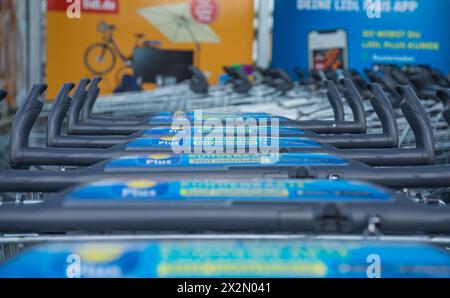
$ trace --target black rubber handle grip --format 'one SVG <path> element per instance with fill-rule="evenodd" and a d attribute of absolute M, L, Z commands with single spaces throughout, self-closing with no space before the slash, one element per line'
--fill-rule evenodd
<path fill-rule="evenodd" d="M 444 110 L 443 115 L 444 118 L 449 126 L 450 126 L 450 106 L 445 109 L 447 110 Z"/>
<path fill-rule="evenodd" d="M 25 102 L 18 111 L 12 125 L 10 144 L 10 164 L 13 169 L 18 169 L 28 167 L 31 165 L 40 165 L 44 164 L 51 165 L 91 165 L 100 161 L 114 157 L 118 154 L 108 149 L 92 149 L 88 150 L 84 149 L 80 150 L 74 149 L 68 150 L 49 148 L 29 148 L 29 136 L 37 118 L 41 112 L 43 107 L 43 102 L 38 98 L 48 89 L 46 85 L 40 84 L 33 86 L 27 97 Z"/>
<path fill-rule="evenodd" d="M 87 121 L 89 118 L 92 112 L 94 106 L 97 99 L 98 94 L 97 90 L 100 90 L 98 86 L 102 79 L 101 77 L 95 77 L 91 82 L 89 86 L 89 89 L 86 95 L 86 98 L 83 105 L 82 106 L 80 117 L 81 121 Z"/>
<path fill-rule="evenodd" d="M 446 106 L 450 104 L 450 88 L 446 89 L 442 89 L 437 91 L 436 94 L 439 99 L 443 102 L 444 106 Z"/>
<path fill-rule="evenodd" d="M 309 167 L 305 172 L 305 168 L 299 168 L 296 174 L 291 178 L 303 178 L 328 179 L 332 176 L 347 180 L 359 180 L 377 184 L 397 189 L 406 188 L 433 188 L 448 187 L 450 184 L 450 166 L 444 165 L 442 166 L 411 166 L 389 167 L 380 167 L 374 168 L 365 166 L 347 167 L 329 166 L 331 167 Z"/>
<path fill-rule="evenodd" d="M 73 97 L 74 100 L 79 98 L 80 97 L 85 95 L 87 86 L 90 84 L 91 80 L 88 78 L 82 78 L 79 82 L 74 92 Z"/>
<path fill-rule="evenodd" d="M 234 79 L 235 74 L 233 73 L 231 68 L 226 66 L 223 66 L 223 69 L 225 73 L 231 77 L 233 77 Z"/>
<path fill-rule="evenodd" d="M 383 87 L 385 91 L 389 92 L 389 98 L 393 107 L 398 108 L 401 101 L 401 95 L 398 93 L 396 88 L 398 84 L 393 78 L 388 75 L 383 75 L 385 76 L 379 77 L 374 71 L 370 72 L 370 77 L 373 82 L 377 82 L 381 84 Z"/>
<path fill-rule="evenodd" d="M 415 138 L 417 148 L 423 150 L 424 154 L 426 154 L 430 160 L 434 160 L 435 156 L 435 142 L 431 123 L 427 114 L 418 97 L 414 91 L 410 86 L 406 85 L 397 87 L 398 92 L 403 96 L 403 100 L 400 105 L 400 107 L 412 130 Z"/>
<path fill-rule="evenodd" d="M 327 80 L 325 83 L 328 90 L 327 91 L 327 97 L 332 108 L 334 113 L 335 120 L 338 121 L 345 121 L 345 117 L 344 108 L 341 100 L 340 99 L 339 91 L 335 83 L 331 80 Z"/>
<path fill-rule="evenodd" d="M 71 102 L 70 93 L 75 87 L 75 84 L 73 83 L 64 83 L 60 89 L 55 99 L 54 104 L 55 108 L 56 106 L 65 105 L 70 105 Z"/>
<path fill-rule="evenodd" d="M 392 137 L 392 143 L 397 145 L 399 144 L 398 129 L 395 113 L 391 104 L 388 97 L 379 84 L 375 83 L 370 83 L 366 85 L 368 89 L 373 94 L 370 98 L 370 102 L 374 109 L 382 124 L 383 134 Z"/>
<path fill-rule="evenodd" d="M 61 127 L 66 114 L 71 104 L 71 99 L 69 94 L 76 85 L 72 83 L 65 83 L 61 88 L 57 96 L 50 113 L 47 122 L 47 146 L 50 147 L 54 146 L 57 139 L 61 132 Z"/>
<path fill-rule="evenodd" d="M 410 86 L 401 86 L 397 91 L 403 95 L 404 99 L 400 106 L 405 117 L 413 132 L 416 139 L 416 148 L 410 149 L 405 148 L 397 149 L 368 149 L 340 150 L 338 154 L 346 158 L 356 159 L 369 165 L 382 166 L 395 166 L 418 165 L 426 165 L 433 164 L 435 156 L 434 147 L 434 139 L 430 121 L 419 99 Z"/>
<path fill-rule="evenodd" d="M 295 67 L 294 70 L 295 75 L 298 77 L 299 81 L 300 84 L 304 83 L 305 79 L 305 75 L 301 68 L 299 67 Z"/>
<path fill-rule="evenodd" d="M 0 101 L 4 100 L 6 98 L 8 94 L 6 90 L 2 89 L 0 89 Z"/>
<path fill-rule="evenodd" d="M 207 94 L 208 92 L 209 83 L 208 83 L 207 79 L 201 70 L 195 67 L 191 66 L 190 65 L 189 70 L 192 75 L 191 80 L 190 78 L 189 86 L 191 91 L 197 94 Z"/>
<path fill-rule="evenodd" d="M 285 92 L 293 89 L 294 88 L 294 84 L 292 80 L 292 79 L 287 72 L 282 69 L 278 68 L 273 71 L 274 80 L 275 86 L 279 91 Z"/>
<path fill-rule="evenodd" d="M 30 91 L 27 95 L 24 102 L 19 108 L 16 114 L 15 118 L 20 117 L 22 117 L 22 114 L 29 110 L 34 109 L 42 109 L 43 104 L 39 99 L 42 94 L 47 90 L 47 85 L 43 84 L 37 84 L 33 85 Z M 32 125 L 34 125 L 34 121 L 33 120 Z"/>
<path fill-rule="evenodd" d="M 392 107 L 384 92 L 378 84 L 374 84 L 369 86 L 372 91 L 370 101 L 377 115 L 382 123 L 383 130 L 383 134 L 376 134 L 334 135 L 318 136 L 314 138 L 321 142 L 329 144 L 342 149 L 383 148 L 398 148 L 398 134 L 396 118 Z"/>
<path fill-rule="evenodd" d="M 63 121 L 71 104 L 71 99 L 69 95 L 70 91 L 74 88 L 74 84 L 64 84 L 59 93 L 48 118 L 47 125 L 47 147 L 66 148 L 79 148 L 81 143 L 86 145 L 90 148 L 109 148 L 132 139 L 131 137 L 113 136 L 75 136 L 61 135 L 61 128 L 63 124 Z M 96 92 L 99 92 L 98 87 Z M 80 146 L 83 148 L 86 146 Z"/>
<path fill-rule="evenodd" d="M 247 75 L 243 69 L 239 67 L 240 68 L 232 68 L 230 69 L 236 78 L 236 79 L 233 83 L 233 89 L 236 93 L 241 94 L 245 94 L 249 92 L 252 87 L 252 85 Z"/>
<path fill-rule="evenodd" d="M 196 67 L 192 66 L 188 66 L 190 67 L 188 68 L 192 76 L 196 76 L 194 77 L 204 80 L 206 80 L 206 78 L 201 70 Z"/>
<path fill-rule="evenodd" d="M 360 123 L 363 128 L 364 132 L 367 131 L 367 125 L 364 107 L 363 104 L 363 98 L 359 93 L 356 87 L 351 79 L 344 78 L 340 81 L 344 86 L 344 95 L 348 102 L 353 113 L 354 122 Z"/>
<path fill-rule="evenodd" d="M 90 83 L 90 79 L 86 78 L 82 78 L 84 79 L 81 79 L 74 92 L 72 99 L 72 103 L 68 113 L 68 118 L 67 116 L 68 123 L 67 130 L 70 135 L 77 124 L 79 120 L 81 110 L 85 99 L 87 94 L 86 89 L 87 85 Z"/>
<path fill-rule="evenodd" d="M 39 115 L 43 107 L 43 103 L 39 98 L 47 89 L 47 85 L 43 84 L 35 84 L 30 91 L 27 96 L 24 103 L 17 112 L 12 125 L 10 140 L 10 163 L 13 168 L 19 168 L 23 152 L 22 153 L 23 148 L 27 147 L 29 142 L 29 136 L 37 118 Z"/>

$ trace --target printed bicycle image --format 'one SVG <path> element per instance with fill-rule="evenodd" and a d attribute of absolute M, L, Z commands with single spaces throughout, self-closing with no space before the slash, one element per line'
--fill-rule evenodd
<path fill-rule="evenodd" d="M 114 37 L 114 33 L 117 29 L 115 25 L 106 23 L 107 22 L 100 22 L 97 31 L 102 34 L 102 41 L 95 43 L 88 48 L 87 49 L 84 54 L 84 64 L 93 75 L 104 76 L 112 71 L 116 65 L 118 59 L 122 61 L 126 67 L 131 68 L 133 64 L 133 55 L 127 55 L 122 52 Z M 156 48 L 160 46 L 162 42 L 155 40 L 143 40 L 146 34 L 140 33 L 136 33 L 135 36 L 136 40 L 134 48 Z"/>

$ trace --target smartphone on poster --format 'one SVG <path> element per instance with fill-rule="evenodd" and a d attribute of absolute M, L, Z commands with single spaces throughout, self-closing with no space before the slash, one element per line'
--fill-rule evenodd
<path fill-rule="evenodd" d="M 309 66 L 310 70 L 329 70 L 344 69 L 348 68 L 348 48 L 347 31 L 340 29 L 334 30 L 318 30 L 310 31 L 308 35 L 308 46 Z"/>

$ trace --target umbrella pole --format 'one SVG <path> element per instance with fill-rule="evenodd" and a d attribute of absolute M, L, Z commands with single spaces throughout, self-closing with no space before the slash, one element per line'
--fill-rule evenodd
<path fill-rule="evenodd" d="M 196 49 L 196 53 L 195 57 L 196 57 L 194 62 L 194 66 L 199 67 L 197 68 L 201 68 L 200 61 L 201 63 L 201 44 L 198 42 L 195 43 Z"/>
<path fill-rule="evenodd" d="M 201 45 L 198 41 L 190 25 L 186 23 L 185 22 L 185 26 L 193 41 L 195 45 L 196 49 L 196 53 L 194 53 L 194 66 L 196 66 L 201 69 L 200 65 Z"/>

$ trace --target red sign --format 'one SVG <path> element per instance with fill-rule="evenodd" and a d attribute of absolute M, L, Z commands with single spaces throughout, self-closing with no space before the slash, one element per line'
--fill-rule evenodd
<path fill-rule="evenodd" d="M 192 0 L 191 5 L 191 14 L 194 20 L 200 23 L 209 24 L 213 22 L 218 18 L 219 14 L 219 5 L 217 0 Z"/>
<path fill-rule="evenodd" d="M 119 0 L 47 0 L 47 9 L 50 11 L 68 11 L 69 7 L 73 7 L 73 5 L 80 5 L 81 12 L 106 13 L 119 13 Z"/>

